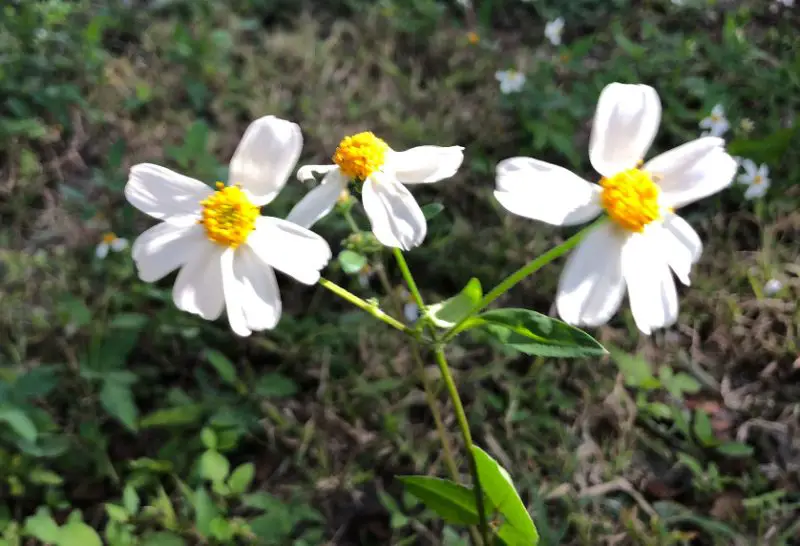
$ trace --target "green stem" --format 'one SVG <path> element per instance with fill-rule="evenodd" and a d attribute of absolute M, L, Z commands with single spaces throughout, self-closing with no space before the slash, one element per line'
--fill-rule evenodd
<path fill-rule="evenodd" d="M 421 295 L 401 250 L 395 247 L 393 251 L 396 261 L 401 271 L 401 273 L 416 304 L 419 308 L 420 314 L 424 313 L 424 304 Z"/>
<path fill-rule="evenodd" d="M 477 466 L 474 456 L 472 439 L 468 421 L 454 380 L 446 360 L 443 345 L 437 345 L 435 352 L 436 360 L 442 377 L 444 381 L 455 410 L 457 420 L 465 446 L 474 485 L 475 498 L 479 517 L 479 526 L 484 545 L 490 545 L 488 527 L 484 504 L 484 495 L 479 479 Z"/>
<path fill-rule="evenodd" d="M 361 229 L 360 229 L 351 212 L 349 208 L 347 208 L 342 213 L 348 225 L 353 233 L 361 233 Z"/>
<path fill-rule="evenodd" d="M 333 282 L 320 277 L 319 284 L 345 300 L 358 307 L 374 317 L 382 321 L 390 326 L 411 336 L 416 338 L 416 332 L 384 312 L 378 307 L 371 304 Z"/>
<path fill-rule="evenodd" d="M 513 273 L 508 276 L 483 297 L 481 301 L 472 308 L 469 313 L 456 324 L 447 330 L 441 338 L 441 342 L 445 344 L 455 337 L 464 323 L 524 279 L 552 261 L 558 258 L 573 248 L 593 229 L 606 219 L 602 218 L 580 231 L 559 245 L 529 262 Z"/>

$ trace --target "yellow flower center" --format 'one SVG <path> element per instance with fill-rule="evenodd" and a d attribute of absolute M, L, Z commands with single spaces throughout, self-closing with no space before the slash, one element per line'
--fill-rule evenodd
<path fill-rule="evenodd" d="M 217 191 L 201 202 L 202 208 L 202 219 L 197 222 L 205 227 L 209 240 L 222 245 L 236 248 L 246 240 L 248 236 L 255 228 L 255 224 L 259 214 L 259 208 L 252 204 L 244 192 L 237 186 L 226 186 L 218 181 L 216 185 Z"/>
<path fill-rule="evenodd" d="M 754 178 L 753 183 L 756 185 L 760 185 L 763 181 L 763 179 L 761 175 L 756 175 Z"/>
<path fill-rule="evenodd" d="M 637 168 L 633 168 L 616 174 L 609 178 L 602 178 L 600 184 L 602 188 L 601 203 L 611 219 L 621 227 L 631 232 L 642 232 L 645 226 L 660 217 L 660 211 L 658 202 L 659 188 L 654 182 L 650 174 Z"/>
<path fill-rule="evenodd" d="M 469 42 L 469 43 L 474 45 L 479 43 L 480 39 L 480 37 L 476 32 L 472 31 L 471 31 L 467 33 L 467 38 Z"/>
<path fill-rule="evenodd" d="M 389 147 L 386 142 L 376 136 L 371 132 L 364 132 L 343 138 L 332 157 L 333 162 L 338 165 L 342 173 L 349 178 L 363 181 L 370 175 L 379 170 L 384 164 Z"/>
<path fill-rule="evenodd" d="M 102 239 L 102 243 L 109 244 L 116 240 L 117 239 L 117 235 L 116 234 L 112 232 L 108 232 L 103 235 Z"/>

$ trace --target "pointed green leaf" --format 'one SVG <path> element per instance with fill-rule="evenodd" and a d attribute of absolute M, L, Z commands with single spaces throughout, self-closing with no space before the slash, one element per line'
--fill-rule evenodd
<path fill-rule="evenodd" d="M 471 489 L 448 480 L 427 476 L 400 476 L 399 479 L 403 482 L 406 491 L 419 499 L 430 509 L 449 523 L 468 525 L 476 524 L 480 521 L 476 506 L 474 493 Z"/>
<path fill-rule="evenodd" d="M 129 385 L 117 381 L 109 380 L 105 380 L 100 392 L 100 401 L 105 410 L 133 432 L 137 430 L 138 409 L 135 403 L 131 389 Z"/>
<path fill-rule="evenodd" d="M 226 479 L 230 470 L 230 463 L 226 457 L 220 453 L 214 450 L 207 450 L 202 455 L 200 461 L 200 472 L 203 477 L 214 483 L 219 483 Z"/>
<path fill-rule="evenodd" d="M 526 354 L 549 357 L 573 358 L 604 355 L 608 353 L 601 344 L 585 332 L 561 321 L 527 309 L 515 308 L 503 308 L 485 312 L 469 319 L 462 328 L 462 331 L 470 328 L 481 327 L 494 337 L 504 344 Z"/>
<path fill-rule="evenodd" d="M 233 363 L 229 360 L 227 356 L 216 350 L 208 349 L 205 353 L 206 358 L 210 364 L 214 367 L 221 379 L 227 383 L 234 386 L 238 384 L 238 377 L 236 369 Z"/>
<path fill-rule="evenodd" d="M 169 532 L 162 532 L 164 531 L 147 534 L 144 538 L 140 546 L 185 546 L 186 542 L 179 536 Z"/>
<path fill-rule="evenodd" d="M 539 534 L 532 520 L 516 490 L 509 474 L 490 456 L 477 446 L 473 446 L 472 451 L 477 467 L 479 479 L 485 495 L 491 502 L 492 508 L 504 516 L 506 523 L 514 528 L 515 534 L 519 534 L 525 540 L 527 545 L 534 546 L 539 543 Z"/>
<path fill-rule="evenodd" d="M 228 485 L 232 493 L 237 494 L 244 494 L 250 486 L 255 475 L 255 467 L 253 463 L 245 463 L 238 466 L 232 473 L 228 481 Z"/>
<path fill-rule="evenodd" d="M 195 513 L 195 524 L 198 532 L 204 537 L 210 536 L 211 528 L 211 522 L 220 514 L 212 498 L 204 488 L 200 487 L 195 492 L 193 498 L 193 502 Z"/>
<path fill-rule="evenodd" d="M 59 531 L 58 540 L 56 544 L 59 546 L 103 546 L 101 538 L 93 528 L 81 521 L 70 521 L 63 526 Z"/>
<path fill-rule="evenodd" d="M 649 390 L 655 389 L 661 386 L 661 382 L 653 375 L 651 364 L 645 359 L 636 355 L 631 355 L 616 349 L 612 349 L 611 354 L 614 361 L 617 365 L 624 378 L 627 385 L 633 387 Z"/>
<path fill-rule="evenodd" d="M 22 438 L 30 442 L 35 442 L 38 436 L 38 432 L 35 424 L 23 410 L 10 406 L 0 407 L 0 422 L 4 422 L 18 434 Z"/>
<path fill-rule="evenodd" d="M 424 216 L 426 220 L 430 220 L 438 215 L 445 209 L 443 204 L 436 202 L 432 202 L 434 203 L 429 203 L 421 207 Z"/>
<path fill-rule="evenodd" d="M 183 426 L 196 423 L 200 420 L 205 410 L 201 404 L 188 404 L 185 405 L 157 410 L 149 414 L 141 419 L 139 424 L 141 428 L 178 426 Z"/>
<path fill-rule="evenodd" d="M 427 310 L 428 315 L 435 324 L 442 328 L 450 328 L 459 322 L 469 314 L 480 302 L 483 296 L 481 284 L 477 278 L 472 278 L 462 290 L 456 295 L 439 303 L 429 306 Z"/>
<path fill-rule="evenodd" d="M 58 525 L 53 518 L 50 512 L 49 508 L 43 506 L 39 508 L 33 516 L 28 517 L 25 521 L 25 533 L 34 537 L 44 543 L 56 544 L 60 531 Z"/>

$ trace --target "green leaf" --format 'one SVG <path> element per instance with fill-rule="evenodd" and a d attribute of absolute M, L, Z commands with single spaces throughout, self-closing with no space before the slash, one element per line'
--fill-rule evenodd
<path fill-rule="evenodd" d="M 364 267 L 368 261 L 366 257 L 356 252 L 349 250 L 344 250 L 338 254 L 338 261 L 343 271 L 347 274 L 351 275 L 359 273 Z"/>
<path fill-rule="evenodd" d="M 111 380 L 105 380 L 100 392 L 100 401 L 105 410 L 117 419 L 131 431 L 137 431 L 137 421 L 139 412 L 134 400 L 131 388 L 126 384 Z"/>
<path fill-rule="evenodd" d="M 754 450 L 752 446 L 738 442 L 727 442 L 717 447 L 717 451 L 724 455 L 731 457 L 749 457 L 753 454 Z"/>
<path fill-rule="evenodd" d="M 218 446 L 217 443 L 217 438 L 215 433 L 213 429 L 205 427 L 201 431 L 201 440 L 204 446 L 208 449 L 212 450 L 216 450 Z"/>
<path fill-rule="evenodd" d="M 204 407 L 200 404 L 189 404 L 181 406 L 157 410 L 142 418 L 139 423 L 140 428 L 184 426 L 198 422 L 204 414 Z"/>
<path fill-rule="evenodd" d="M 110 519 L 119 522 L 123 523 L 128 521 L 130 516 L 128 512 L 124 507 L 111 503 L 106 503 L 105 506 L 106 511 Z"/>
<path fill-rule="evenodd" d="M 63 484 L 63 478 L 59 475 L 49 470 L 41 468 L 33 468 L 30 472 L 28 477 L 31 483 L 38 485 L 42 485 L 55 486 Z"/>
<path fill-rule="evenodd" d="M 25 412 L 18 408 L 8 406 L 0 408 L 0 422 L 5 422 L 22 438 L 30 442 L 35 442 L 38 436 L 38 432 L 35 424 L 28 416 Z"/>
<path fill-rule="evenodd" d="M 250 486 L 255 475 L 255 467 L 253 463 L 244 463 L 239 466 L 232 472 L 228 482 L 228 486 L 233 494 L 242 494 L 246 492 Z"/>
<path fill-rule="evenodd" d="M 58 525 L 52 517 L 49 508 L 42 506 L 36 511 L 35 515 L 26 518 L 25 523 L 25 533 L 34 537 L 44 543 L 56 544 L 60 531 Z"/>
<path fill-rule="evenodd" d="M 427 310 L 428 315 L 435 324 L 442 328 L 450 328 L 466 317 L 480 302 L 483 296 L 483 293 L 480 281 L 476 278 L 472 278 L 462 290 L 456 295 L 439 303 L 429 306 Z"/>
<path fill-rule="evenodd" d="M 186 544 L 185 540 L 179 536 L 169 532 L 154 532 L 156 533 L 151 533 L 145 536 L 140 546 L 185 546 Z"/>
<path fill-rule="evenodd" d="M 35 368 L 17 377 L 13 384 L 13 393 L 17 400 L 21 399 L 39 398 L 47 396 L 59 383 L 61 370 L 57 366 L 47 365 L 43 365 Z"/>
<path fill-rule="evenodd" d="M 148 323 L 150 319 L 147 315 L 139 313 L 125 313 L 114 316 L 109 323 L 112 328 L 116 328 L 134 330 L 141 330 Z"/>
<path fill-rule="evenodd" d="M 138 513 L 140 505 L 140 499 L 136 490 L 133 486 L 127 484 L 123 491 L 123 504 L 130 515 L 135 515 Z"/>
<path fill-rule="evenodd" d="M 763 139 L 736 139 L 730 142 L 726 147 L 728 153 L 734 156 L 743 156 L 751 159 L 757 162 L 762 162 L 771 164 L 778 163 L 787 151 L 796 132 L 800 126 L 800 119 L 797 119 L 794 127 L 780 129 Z"/>
<path fill-rule="evenodd" d="M 427 476 L 398 476 L 404 485 L 407 492 L 415 496 L 434 512 L 449 523 L 464 525 L 472 525 L 479 523 L 479 516 L 475 501 L 475 495 L 471 489 L 448 480 Z"/>
<path fill-rule="evenodd" d="M 517 534 L 524 538 L 526 545 L 535 546 L 539 541 L 539 534 L 532 520 L 516 490 L 508 472 L 504 469 L 491 457 L 484 451 L 476 446 L 472 446 L 472 453 L 476 463 L 479 479 L 485 495 L 489 498 L 494 509 L 504 516 L 507 524 L 513 527 Z"/>
<path fill-rule="evenodd" d="M 694 425 L 693 429 L 696 437 L 704 446 L 709 447 L 716 445 L 719 443 L 715 437 L 709 416 L 703 411 L 695 411 Z"/>
<path fill-rule="evenodd" d="M 694 394 L 701 390 L 701 384 L 695 378 L 684 372 L 679 372 L 671 377 L 668 381 L 664 381 L 664 386 L 674 398 L 682 399 L 685 393 Z"/>
<path fill-rule="evenodd" d="M 291 378 L 279 373 L 275 372 L 262 375 L 257 381 L 255 388 L 255 392 L 260 396 L 273 399 L 288 397 L 294 395 L 298 389 L 296 384 Z"/>
<path fill-rule="evenodd" d="M 573 358 L 604 355 L 608 353 L 600 343 L 586 333 L 561 321 L 527 309 L 515 308 L 505 308 L 485 312 L 467 320 L 461 331 L 481 326 L 491 335 L 504 344 L 526 354 L 549 357 Z"/>
<path fill-rule="evenodd" d="M 205 537 L 209 537 L 211 530 L 211 522 L 220 514 L 208 492 L 202 486 L 195 491 L 193 502 L 195 513 L 195 524 L 199 533 Z"/>
<path fill-rule="evenodd" d="M 444 205 L 437 202 L 432 202 L 434 203 L 429 203 L 421 207 L 424 216 L 426 220 L 430 220 L 439 215 L 444 209 Z"/>
<path fill-rule="evenodd" d="M 536 544 L 536 542 L 532 543 L 530 541 L 524 534 L 507 522 L 502 524 L 497 532 L 497 537 L 507 546 L 531 546 L 531 544 Z"/>
<path fill-rule="evenodd" d="M 214 450 L 207 450 L 201 455 L 200 462 L 200 475 L 214 483 L 218 483 L 224 481 L 227 477 L 230 471 L 230 464 L 227 458 L 220 453 Z"/>
<path fill-rule="evenodd" d="M 211 365 L 215 368 L 220 378 L 228 384 L 236 386 L 239 382 L 239 381 L 236 369 L 234 365 L 225 355 L 218 351 L 210 349 L 206 349 L 205 354 L 206 358 Z"/>
<path fill-rule="evenodd" d="M 72 521 L 67 523 L 60 529 L 57 546 L 103 546 L 101 538 L 93 528 L 81 521 Z"/>
<path fill-rule="evenodd" d="M 656 389 L 661 386 L 661 382 L 653 375 L 651 364 L 646 360 L 638 356 L 628 354 L 622 351 L 613 348 L 610 352 L 613 359 L 619 368 L 628 386 L 650 390 Z"/>

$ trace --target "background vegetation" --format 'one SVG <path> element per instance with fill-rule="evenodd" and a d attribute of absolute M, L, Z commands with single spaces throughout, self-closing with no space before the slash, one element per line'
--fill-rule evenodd
<path fill-rule="evenodd" d="M 437 0 L 169 0 L 98 2 L 87 0 L 11 0 L 0 10 L 0 545 L 46 543 L 61 546 L 122 545 L 173 546 L 184 544 L 467 544 L 403 493 L 394 475 L 413 472 L 445 476 L 437 439 L 403 339 L 319 289 L 282 282 L 286 313 L 275 332 L 235 339 L 224 321 L 209 324 L 174 309 L 168 283 L 139 283 L 127 250 L 98 259 L 94 251 L 107 231 L 132 240 L 149 222 L 125 203 L 122 191 L 130 165 L 151 160 L 210 182 L 226 178 L 225 165 L 248 122 L 269 113 L 299 122 L 306 138 L 304 162 L 325 163 L 342 135 L 371 129 L 399 149 L 425 143 L 467 146 L 464 168 L 452 179 L 416 193 L 421 202 L 442 202 L 446 209 L 431 221 L 427 243 L 408 256 L 429 302 L 451 296 L 473 275 L 489 286 L 569 233 L 509 216 L 491 199 L 494 163 L 511 155 L 533 155 L 593 176 L 585 151 L 598 90 L 613 81 L 649 83 L 659 90 L 666 114 L 655 148 L 660 151 L 699 135 L 698 123 L 719 102 L 731 121 L 730 152 L 770 165 L 772 185 L 763 200 L 747 201 L 739 185 L 685 212 L 707 243 L 690 288 L 682 290 L 680 324 L 646 339 L 638 334 L 627 310 L 595 333 L 615 358 L 593 361 L 544 361 L 505 352 L 481 339 L 467 337 L 451 355 L 477 441 L 512 472 L 546 545 L 800 545 L 800 359 L 800 265 L 800 164 L 797 114 L 800 103 L 800 9 L 769 0 L 570 0 L 478 0 L 473 7 Z M 549 313 L 560 263 L 518 286 L 505 301 Z M 494 72 L 514 68 L 528 78 L 518 93 L 502 94 Z M 367 297 L 382 293 L 377 279 L 364 286 L 333 263 L 330 275 Z M 282 216 L 307 188 L 292 181 L 269 213 Z M 544 24 L 560 15 L 566 21 L 561 47 L 544 40 Z M 323 230 L 336 252 L 348 226 L 331 216 Z M 387 259 L 386 275 L 398 291 L 400 278 Z M 763 289 L 769 278 L 783 283 L 777 293 Z"/>

